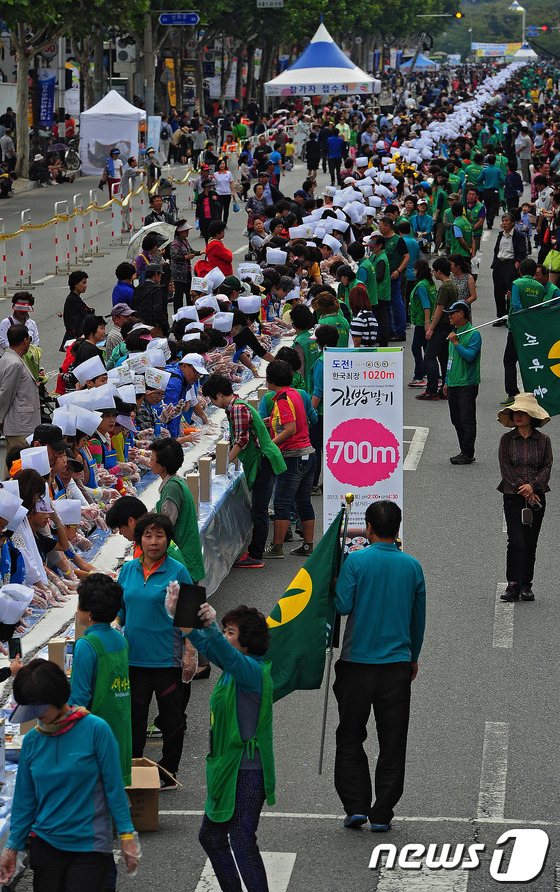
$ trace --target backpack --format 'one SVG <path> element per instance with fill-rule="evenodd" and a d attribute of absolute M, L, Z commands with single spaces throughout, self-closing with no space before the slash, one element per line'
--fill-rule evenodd
<path fill-rule="evenodd" d="M 162 127 L 160 131 L 160 139 L 163 140 L 168 140 L 169 138 L 169 134 L 167 128 L 163 127 Z"/>

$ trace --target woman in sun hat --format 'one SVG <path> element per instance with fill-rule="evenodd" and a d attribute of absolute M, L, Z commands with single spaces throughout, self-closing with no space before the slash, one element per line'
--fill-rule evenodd
<path fill-rule="evenodd" d="M 184 218 L 176 223 L 175 237 L 170 246 L 171 275 L 175 286 L 173 304 L 175 314 L 182 305 L 185 295 L 189 304 L 190 301 L 191 271 L 191 262 L 196 256 L 200 256 L 203 252 L 193 249 L 188 240 L 188 236 L 192 228 Z"/>
<path fill-rule="evenodd" d="M 505 601 L 534 601 L 532 582 L 538 539 L 546 506 L 546 497 L 553 459 L 550 438 L 538 429 L 550 421 L 550 415 L 539 405 L 533 393 L 519 393 L 511 404 L 498 412 L 498 421 L 513 430 L 503 435 L 500 441 L 498 454 L 502 479 L 498 488 L 503 494 L 504 511 L 508 536 L 506 566 L 507 588 L 500 598 Z M 529 509 L 531 515 L 527 513 L 524 509 Z"/>

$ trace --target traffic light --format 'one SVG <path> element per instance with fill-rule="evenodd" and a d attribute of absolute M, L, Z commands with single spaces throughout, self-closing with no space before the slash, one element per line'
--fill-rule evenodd
<path fill-rule="evenodd" d="M 456 19 L 460 19 L 463 17 L 463 13 L 459 11 L 455 13 L 455 17 Z"/>
<path fill-rule="evenodd" d="M 542 27 L 541 25 L 541 30 L 544 32 L 548 31 L 549 26 L 547 25 L 543 25 Z"/>

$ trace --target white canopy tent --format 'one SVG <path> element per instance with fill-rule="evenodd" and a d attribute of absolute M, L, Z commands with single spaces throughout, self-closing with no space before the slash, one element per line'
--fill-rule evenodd
<path fill-rule="evenodd" d="M 134 106 L 125 99 L 116 90 L 111 90 L 93 107 L 80 114 L 80 155 L 82 172 L 87 175 L 100 175 L 104 168 L 107 156 L 111 148 L 118 148 L 121 153 L 121 160 L 125 161 L 130 155 L 138 156 L 138 123 L 146 117 L 145 111 Z"/>
<path fill-rule="evenodd" d="M 538 59 L 538 54 L 527 44 L 523 44 L 520 48 L 514 55 L 513 58 L 516 61 L 533 61 Z"/>
<path fill-rule="evenodd" d="M 337 45 L 323 24 L 321 24 L 308 46 L 292 66 L 275 78 L 265 84 L 265 94 L 272 96 L 319 95 L 327 96 L 333 94 L 368 94 L 379 91 L 380 82 L 356 66 Z"/>

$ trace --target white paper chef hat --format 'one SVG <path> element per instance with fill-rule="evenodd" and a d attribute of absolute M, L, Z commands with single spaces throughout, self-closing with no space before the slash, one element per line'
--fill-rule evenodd
<path fill-rule="evenodd" d="M 266 252 L 266 263 L 272 265 L 281 264 L 285 264 L 287 259 L 287 252 L 276 248 L 267 247 Z"/>
<path fill-rule="evenodd" d="M 158 348 L 153 350 L 147 351 L 146 355 L 149 361 L 151 367 L 162 368 L 166 365 L 166 361 L 164 351 Z"/>
<path fill-rule="evenodd" d="M 10 478 L 1 482 L 1 486 L 4 490 L 20 498 L 19 483 L 17 479 Z"/>
<path fill-rule="evenodd" d="M 134 384 L 127 384 L 117 387 L 115 395 L 119 397 L 124 403 L 131 404 L 136 404 L 136 397 L 135 393 Z"/>
<path fill-rule="evenodd" d="M 233 324 L 233 313 L 227 312 L 217 312 L 213 318 L 212 327 L 217 330 L 223 332 L 230 332 Z"/>
<path fill-rule="evenodd" d="M 261 307 L 261 299 L 259 295 L 252 295 L 248 296 L 239 297 L 238 302 L 239 311 L 240 310 L 245 313 L 252 314 L 259 312 Z"/>
<path fill-rule="evenodd" d="M 32 447 L 21 451 L 21 463 L 22 469 L 26 469 L 31 468 L 37 471 L 42 476 L 46 476 L 50 474 L 50 465 L 47 446 Z"/>
<path fill-rule="evenodd" d="M 173 321 L 178 321 L 184 319 L 189 319 L 195 321 L 197 321 L 199 317 L 195 306 L 190 306 L 186 307 L 184 306 L 178 309 L 177 313 L 173 315 Z"/>
<path fill-rule="evenodd" d="M 76 499 L 62 498 L 57 501 L 56 506 L 56 511 L 62 521 L 66 526 L 79 524 L 81 520 L 81 514 L 82 504 L 80 500 Z"/>
<path fill-rule="evenodd" d="M 0 622 L 10 625 L 17 624 L 27 609 L 34 595 L 34 591 L 31 587 L 19 584 L 9 583 L 0 589 Z"/>
<path fill-rule="evenodd" d="M 216 291 L 226 277 L 222 271 L 218 267 L 214 267 L 206 276 L 206 279 L 212 290 L 212 291 Z"/>
<path fill-rule="evenodd" d="M 323 238 L 323 244 L 330 248 L 334 251 L 338 251 L 340 248 L 340 242 L 333 236 L 327 233 Z"/>
<path fill-rule="evenodd" d="M 204 331 L 204 323 L 200 321 L 196 322 L 192 322 L 188 324 L 185 328 L 185 334 L 194 332 L 196 337 L 199 335 L 195 333 L 199 332 Z M 183 339 L 186 339 L 184 334 Z"/>
<path fill-rule="evenodd" d="M 63 436 L 73 436 L 76 432 L 76 419 L 74 413 L 63 408 L 58 407 L 53 410 L 52 423 L 59 426 L 61 429 Z"/>
<path fill-rule="evenodd" d="M 22 500 L 19 496 L 9 491 L 3 487 L 0 491 L 0 515 L 5 521 L 10 522 L 13 518 L 22 504 Z"/>
<path fill-rule="evenodd" d="M 205 296 L 198 298 L 195 302 L 195 306 L 197 309 L 203 307 L 211 307 L 216 313 L 220 310 L 217 298 L 214 296 Z"/>
<path fill-rule="evenodd" d="M 85 390 L 75 391 L 67 394 L 61 395 L 58 398 L 59 405 L 73 412 L 75 407 L 81 406 L 85 408 L 91 407 L 93 400 L 92 394 L 98 389 L 91 390 Z"/>
<path fill-rule="evenodd" d="M 99 356 L 93 356 L 82 363 L 73 369 L 73 373 L 82 386 L 85 386 L 87 380 L 92 380 L 99 376 L 107 373 L 106 367 Z"/>
<path fill-rule="evenodd" d="M 127 361 L 128 366 L 135 374 L 142 374 L 145 368 L 151 365 L 151 363 L 148 358 L 146 352 L 139 353 L 130 353 Z"/>
<path fill-rule="evenodd" d="M 101 422 L 102 420 L 102 415 L 98 412 L 92 411 L 82 407 L 77 407 L 75 411 L 76 423 L 76 428 L 80 431 L 88 436 L 92 436 Z"/>
<path fill-rule="evenodd" d="M 13 532 L 17 529 L 27 515 L 28 511 L 22 504 L 13 517 L 6 526 L 6 529 Z"/>
<path fill-rule="evenodd" d="M 143 394 L 146 392 L 146 387 L 144 377 L 141 375 L 134 375 L 134 386 L 136 395 Z"/>
<path fill-rule="evenodd" d="M 155 389 L 165 391 L 171 377 L 171 373 L 162 369 L 152 368 L 147 368 L 145 374 L 145 380 L 146 386 Z"/>
<path fill-rule="evenodd" d="M 347 230 L 349 226 L 349 222 L 345 220 L 338 220 L 332 220 L 333 229 L 343 233 Z"/>
<path fill-rule="evenodd" d="M 93 401 L 92 408 L 96 410 L 108 410 L 115 407 L 115 403 L 114 398 L 115 388 L 112 383 L 107 383 L 107 384 L 93 390 L 92 395 Z"/>
<path fill-rule="evenodd" d="M 192 277 L 191 284 L 191 290 L 198 293 L 209 293 L 212 289 L 211 285 L 206 277 L 198 277 L 194 276 L 196 277 Z"/>
<path fill-rule="evenodd" d="M 149 357 L 151 355 L 151 351 L 154 350 L 159 349 L 163 351 L 164 357 L 166 362 L 170 359 L 171 353 L 168 340 L 165 338 L 153 338 L 149 343 L 146 351 Z"/>
<path fill-rule="evenodd" d="M 249 278 L 257 284 L 260 284 L 263 280 L 262 270 L 258 264 L 246 263 L 241 263 L 237 265 L 237 275 L 239 279 Z"/>
<path fill-rule="evenodd" d="M 356 159 L 356 166 L 357 168 L 364 167 L 368 168 L 369 161 L 367 157 L 365 156 L 361 156 Z"/>

